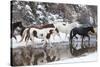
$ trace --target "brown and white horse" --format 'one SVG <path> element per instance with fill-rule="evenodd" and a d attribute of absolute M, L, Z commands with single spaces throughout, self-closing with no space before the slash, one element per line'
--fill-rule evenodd
<path fill-rule="evenodd" d="M 44 41 L 43 45 L 46 45 L 47 41 L 50 45 L 51 47 L 52 45 L 50 41 L 50 38 L 52 34 L 53 36 L 53 37 L 58 34 L 59 36 L 59 33 L 57 29 L 58 28 L 54 28 L 56 27 L 52 24 L 47 24 L 45 25 L 37 27 L 39 26 L 33 26 L 25 29 L 23 32 L 21 41 L 25 40 L 26 44 L 26 46 L 29 40 L 29 38 L 32 42 L 33 45 L 34 43 L 34 37 L 41 39 L 45 40 Z"/>
<path fill-rule="evenodd" d="M 41 39 L 42 39 L 46 42 L 44 44 L 48 43 L 47 42 L 47 40 L 50 44 L 51 47 L 50 37 L 52 34 L 54 38 L 55 35 L 58 35 L 60 37 L 59 31 L 60 32 L 67 34 L 66 35 L 70 33 L 70 32 L 73 28 L 81 26 L 81 25 L 76 22 L 71 23 L 65 22 L 57 22 L 55 23 L 50 24 L 46 24 L 39 26 L 41 25 L 34 25 L 29 27 L 24 30 L 21 41 L 24 40 L 25 40 L 27 46 L 27 44 L 29 39 L 31 39 L 34 45 L 34 37 Z"/>

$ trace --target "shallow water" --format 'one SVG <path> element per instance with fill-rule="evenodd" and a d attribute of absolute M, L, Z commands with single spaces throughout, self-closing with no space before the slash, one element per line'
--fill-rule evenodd
<path fill-rule="evenodd" d="M 44 64 L 50 62 L 61 60 L 68 59 L 68 58 L 72 58 L 75 57 L 71 55 L 69 47 L 69 42 L 67 41 L 63 41 L 61 42 L 53 42 L 52 45 L 54 46 L 50 47 L 50 46 L 45 47 L 41 47 L 42 45 L 42 43 L 36 44 L 35 46 L 31 45 L 31 44 L 26 47 L 25 46 L 21 46 L 14 48 L 12 48 L 12 55 L 11 53 L 13 61 L 12 64 L 13 66 L 26 65 L 33 65 Z M 91 48 L 85 49 L 89 51 L 87 52 L 83 52 L 86 53 L 90 53 L 96 51 L 97 47 L 97 41 L 95 36 L 91 36 L 91 38 L 90 42 Z M 81 49 L 81 39 L 79 38 L 78 40 L 74 39 L 74 46 L 78 45 L 77 46 L 76 49 Z M 88 45 L 88 42 L 86 38 L 84 41 L 85 45 Z M 47 45 L 49 45 L 48 43 Z M 86 56 L 85 54 L 84 56 Z M 36 59 L 37 57 L 37 61 Z M 19 61 L 21 62 L 18 62 Z M 30 62 L 31 61 L 33 62 Z"/>

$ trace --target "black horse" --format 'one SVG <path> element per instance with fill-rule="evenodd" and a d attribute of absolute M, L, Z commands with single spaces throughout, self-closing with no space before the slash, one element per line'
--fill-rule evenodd
<path fill-rule="evenodd" d="M 83 36 L 82 37 L 82 43 L 81 47 L 83 48 L 83 39 L 84 37 L 88 37 L 88 43 L 90 47 L 90 37 L 88 33 L 90 30 L 92 33 L 96 33 L 95 32 L 93 27 L 76 27 L 72 29 L 70 33 L 70 43 L 72 44 L 73 37 L 76 37 L 77 39 L 76 34 Z"/>
<path fill-rule="evenodd" d="M 25 28 L 22 24 L 22 22 L 17 22 L 15 23 L 11 23 L 11 33 L 10 37 L 12 38 L 13 36 L 16 40 L 16 38 L 14 34 L 15 29 L 18 27 L 22 28 L 21 29 L 20 35 L 22 35 L 22 33 Z"/>

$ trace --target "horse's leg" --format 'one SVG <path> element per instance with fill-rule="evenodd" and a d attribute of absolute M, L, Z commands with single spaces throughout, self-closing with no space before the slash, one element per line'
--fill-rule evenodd
<path fill-rule="evenodd" d="M 31 39 L 32 41 L 33 46 L 34 44 L 34 37 L 32 37 Z"/>
<path fill-rule="evenodd" d="M 73 42 L 73 37 L 77 35 L 76 34 L 75 32 L 71 32 L 70 35 L 70 43 L 71 41 L 70 47 L 70 51 L 72 55 L 73 55 L 75 48 L 72 46 L 74 45 Z"/>
<path fill-rule="evenodd" d="M 29 39 L 27 38 L 26 40 L 25 47 L 27 47 Z"/>
<path fill-rule="evenodd" d="M 88 45 L 90 48 L 90 37 L 91 36 L 87 35 L 88 39 Z"/>
<path fill-rule="evenodd" d="M 47 47 L 47 39 L 44 39 L 44 41 L 43 46 L 46 47 Z"/>
<path fill-rule="evenodd" d="M 65 36 L 65 40 L 67 37 L 67 33 Z M 69 40 L 69 37 L 68 38 Z"/>
<path fill-rule="evenodd" d="M 60 33 L 55 31 L 54 30 L 53 37 L 54 40 L 55 35 L 59 36 L 59 38 L 61 38 Z"/>
<path fill-rule="evenodd" d="M 29 34 L 26 34 L 25 37 L 25 43 L 26 41 L 25 46 L 29 45 L 28 44 L 29 38 Z"/>
<path fill-rule="evenodd" d="M 55 35 L 58 35 L 58 33 L 54 32 L 53 35 L 53 40 L 55 40 Z"/>
<path fill-rule="evenodd" d="M 70 51 L 73 56 L 74 49 L 73 51 L 73 36 L 74 38 L 73 34 L 70 39 Z"/>
<path fill-rule="evenodd" d="M 70 39 L 70 34 L 69 33 L 65 33 L 66 35 L 65 36 L 65 40 L 68 36 L 68 39 Z"/>
<path fill-rule="evenodd" d="M 77 38 L 76 35 L 76 33 L 73 33 L 72 38 L 73 41 L 73 37 Z"/>
<path fill-rule="evenodd" d="M 77 42 L 75 45 L 76 45 L 75 48 L 78 46 L 78 38 L 76 35 L 74 36 L 77 40 L 74 41 Z"/>
<path fill-rule="evenodd" d="M 72 44 L 72 41 L 74 36 L 72 34 L 69 39 L 70 40 L 70 44 Z"/>
<path fill-rule="evenodd" d="M 81 48 L 84 48 L 83 43 L 84 36 L 82 36 L 82 41 Z"/>
<path fill-rule="evenodd" d="M 33 37 L 32 33 L 30 33 L 29 39 L 31 39 L 33 46 L 34 44 L 34 35 Z"/>
<path fill-rule="evenodd" d="M 79 39 L 77 38 L 79 37 L 75 36 L 76 39 Z"/>
<path fill-rule="evenodd" d="M 53 46 L 49 38 L 48 40 L 49 45 L 50 43 L 50 47 L 52 47 Z"/>
<path fill-rule="evenodd" d="M 60 33 L 57 33 L 57 34 L 61 39 Z"/>

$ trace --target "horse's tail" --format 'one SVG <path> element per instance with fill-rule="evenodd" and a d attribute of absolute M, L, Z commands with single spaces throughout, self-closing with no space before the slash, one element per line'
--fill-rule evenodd
<path fill-rule="evenodd" d="M 29 28 L 28 28 L 23 31 L 21 40 L 18 42 L 22 42 L 24 39 L 25 38 L 27 37 Z"/>

